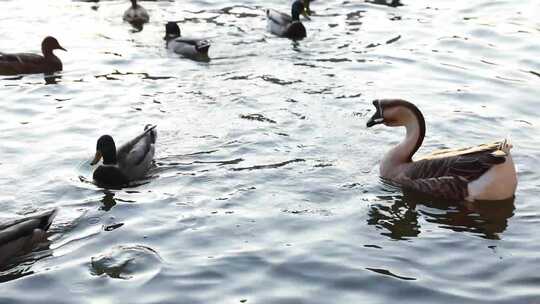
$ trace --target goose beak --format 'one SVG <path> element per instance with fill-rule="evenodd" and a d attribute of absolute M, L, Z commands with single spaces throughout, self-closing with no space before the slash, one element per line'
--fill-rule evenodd
<path fill-rule="evenodd" d="M 374 99 L 373 104 L 376 108 L 376 113 L 367 121 L 366 126 L 368 128 L 378 124 L 384 123 L 383 111 L 380 103 L 379 100 L 375 100 Z"/>
<path fill-rule="evenodd" d="M 96 151 L 95 157 L 94 158 L 91 163 L 92 166 L 96 165 L 100 160 L 102 157 L 102 155 L 100 151 Z"/>

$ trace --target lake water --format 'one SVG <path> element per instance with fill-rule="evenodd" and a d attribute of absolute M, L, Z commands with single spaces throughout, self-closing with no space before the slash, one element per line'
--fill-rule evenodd
<path fill-rule="evenodd" d="M 312 20 L 305 22 L 309 37 L 297 43 L 267 34 L 264 7 L 290 11 L 288 1 L 213 0 L 141 2 L 150 11 L 151 21 L 138 33 L 121 20 L 129 1 L 76 2 L 68 1 L 0 1 L 0 52 L 39 51 L 42 38 L 52 34 L 68 52 L 57 51 L 65 70 L 52 80 L 39 75 L 0 78 L 1 95 L 0 110 L 0 218 L 10 218 L 57 206 L 60 211 L 51 229 L 51 245 L 19 259 L 0 272 L 0 303 L 521 303 L 540 304 L 540 223 L 539 144 L 540 26 L 538 1 L 484 0 L 405 1 L 397 7 L 354 0 L 314 1 Z M 365 129 L 365 122 L 373 112 L 372 99 L 400 97 L 418 104 L 427 119 L 427 138 L 419 153 L 427 153 L 436 148 L 465 146 L 510 137 L 520 180 L 514 201 L 491 204 L 452 204 L 412 197 L 383 184 L 378 177 L 378 164 L 384 152 L 403 138 L 404 131 L 381 127 Z M 141 131 L 146 123 L 158 124 L 157 164 L 147 184 L 116 191 L 101 189 L 92 184 L 90 163 L 98 136 L 111 133 L 120 144 Z M 194 61 L 169 53 L 164 47 L 164 22 L 179 21 L 184 35 L 208 37 L 212 43 L 209 62 Z"/>

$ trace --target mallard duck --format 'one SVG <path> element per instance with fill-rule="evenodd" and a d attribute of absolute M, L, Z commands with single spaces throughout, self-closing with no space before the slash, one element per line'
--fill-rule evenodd
<path fill-rule="evenodd" d="M 135 26 L 140 27 L 145 23 L 149 22 L 150 17 L 146 9 L 140 5 L 139 4 L 138 5 L 136 0 L 131 0 L 131 7 L 127 9 L 124 13 L 123 18 L 123 20 Z"/>
<path fill-rule="evenodd" d="M 53 52 L 53 50 L 58 49 L 66 51 L 58 42 L 57 39 L 51 36 L 46 36 L 42 42 L 41 47 L 43 55 L 28 53 L 14 53 L 10 54 L 4 53 L 0 53 L 0 74 L 5 75 L 27 74 L 42 73 L 51 73 L 62 70 L 63 66 L 61 61 Z"/>
<path fill-rule="evenodd" d="M 273 9 L 267 9 L 266 12 L 268 22 L 267 24 L 268 30 L 272 33 L 276 35 L 293 39 L 301 39 L 306 37 L 306 30 L 304 26 L 300 21 L 299 17 L 301 13 L 306 19 L 310 19 L 307 14 L 305 8 L 303 0 L 295 0 L 292 4 L 290 16 L 286 14 Z"/>
<path fill-rule="evenodd" d="M 419 109 L 412 103 L 400 99 L 374 100 L 376 111 L 367 123 L 367 127 L 371 127 L 377 124 L 382 124 L 392 127 L 404 126 L 406 130 L 405 140 L 386 153 L 380 165 L 380 176 L 403 187 L 444 199 L 464 201 L 487 200 L 502 200 L 512 198 L 517 186 L 517 177 L 514 163 L 510 154 L 511 144 L 506 140 L 490 143 L 468 148 L 440 150 L 413 162 L 412 158 L 422 144 L 425 134 L 425 120 Z"/>
<path fill-rule="evenodd" d="M 210 47 L 209 41 L 204 39 L 192 38 L 181 37 L 180 29 L 177 23 L 173 22 L 169 22 L 165 25 L 166 33 L 164 39 L 166 42 L 166 47 L 170 50 L 178 54 L 189 57 L 195 57 L 199 55 L 207 55 Z"/>
<path fill-rule="evenodd" d="M 50 226 L 58 210 L 54 209 L 49 211 L 15 220 L 0 222 L 0 265 L 2 265 L 11 258 L 31 251 L 34 247 L 45 239 L 46 233 Z"/>
<path fill-rule="evenodd" d="M 129 184 L 129 182 L 143 178 L 151 167 L 155 151 L 155 144 L 157 136 L 156 126 L 147 125 L 144 132 L 134 138 L 123 145 L 117 150 L 113 138 L 108 135 L 104 135 L 99 138 L 97 142 L 95 157 L 91 163 L 92 166 L 95 165 L 103 158 L 103 163 L 94 170 L 93 177 L 99 186 L 112 187 L 121 187 Z"/>

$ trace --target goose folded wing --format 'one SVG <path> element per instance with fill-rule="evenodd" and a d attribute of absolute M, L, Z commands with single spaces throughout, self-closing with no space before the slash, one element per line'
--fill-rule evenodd
<path fill-rule="evenodd" d="M 411 164 L 405 173 L 406 176 L 413 180 L 418 179 L 445 177 L 459 177 L 469 182 L 477 179 L 493 166 L 505 162 L 507 154 L 495 146 L 483 149 L 473 149 L 463 150 L 457 153 L 447 154 L 443 157 L 425 158 Z"/>
<path fill-rule="evenodd" d="M 399 181 L 403 188 L 427 194 L 431 194 L 436 193 L 438 197 L 449 200 L 459 201 L 465 199 L 468 194 L 467 180 L 463 178 L 454 176 L 443 176 L 439 177 L 418 179 L 413 180 L 405 178 L 405 179 Z"/>

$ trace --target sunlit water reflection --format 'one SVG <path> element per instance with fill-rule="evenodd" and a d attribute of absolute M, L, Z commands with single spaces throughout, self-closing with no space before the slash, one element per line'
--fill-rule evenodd
<path fill-rule="evenodd" d="M 312 21 L 305 22 L 309 37 L 297 43 L 266 33 L 265 6 L 288 11 L 288 3 L 274 0 L 255 4 L 250 1 L 173 1 L 142 2 L 152 16 L 140 33 L 121 21 L 128 1 L 81 2 L 59 1 L 4 1 L 0 3 L 1 52 L 38 51 L 42 37 L 53 34 L 69 52 L 60 54 L 65 70 L 57 76 L 0 77 L 2 92 L 0 132 L 0 217 L 12 217 L 54 207 L 60 208 L 48 247 L 21 258 L 0 273 L 0 303 L 102 303 L 122 300 L 127 303 L 383 303 L 399 300 L 409 303 L 533 303 L 540 297 L 537 224 L 539 220 L 536 196 L 540 194 L 536 165 L 540 160 L 537 142 L 540 120 L 536 114 L 540 77 L 538 4 L 534 1 L 404 1 L 403 6 L 381 5 L 383 1 L 314 1 Z M 378 178 L 378 163 L 384 151 L 400 140 L 404 133 L 390 128 L 365 129 L 365 121 L 371 114 L 372 98 L 399 97 L 415 102 L 426 115 L 428 130 L 422 154 L 436 148 L 463 146 L 511 136 L 520 180 L 515 200 L 491 206 L 439 202 L 407 194 L 383 184 Z M 91 182 L 91 160 L 97 138 L 107 132 L 123 143 L 149 123 L 158 124 L 157 162 L 148 181 L 139 186 L 116 191 L 96 188 Z M 163 39 L 165 21 L 179 21 L 183 34 L 211 39 L 210 60 L 194 61 L 167 52 Z"/>

